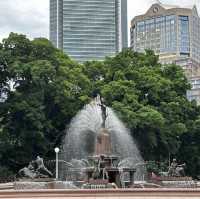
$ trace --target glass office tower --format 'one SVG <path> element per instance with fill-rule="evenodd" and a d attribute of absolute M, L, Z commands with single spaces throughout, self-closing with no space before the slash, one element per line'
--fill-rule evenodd
<path fill-rule="evenodd" d="M 162 4 L 155 4 L 143 15 L 137 16 L 132 20 L 131 29 L 131 46 L 133 50 L 142 52 L 146 49 L 151 49 L 161 56 L 160 57 L 161 62 L 166 63 L 179 60 L 183 58 L 191 58 L 198 63 L 200 59 L 200 19 L 198 15 L 196 7 L 185 7 L 173 6 Z"/>
<path fill-rule="evenodd" d="M 113 56 L 123 48 L 128 47 L 127 36 L 127 0 L 50 0 L 50 39 L 55 46 L 61 49 L 74 59 L 80 62 L 91 60 L 103 60 L 107 56 Z"/>
<path fill-rule="evenodd" d="M 200 79 L 200 19 L 197 10 L 196 6 L 182 7 L 171 5 L 167 5 L 159 3 L 152 5 L 147 12 L 143 15 L 137 16 L 132 20 L 131 25 L 131 46 L 134 51 L 142 52 L 146 49 L 151 49 L 155 51 L 155 53 L 159 55 L 160 62 L 164 64 L 171 63 L 175 63 L 183 67 L 185 73 L 192 85 L 192 90 L 188 92 L 188 99 L 191 100 L 195 99 L 200 105 L 200 89 L 199 85 Z"/>

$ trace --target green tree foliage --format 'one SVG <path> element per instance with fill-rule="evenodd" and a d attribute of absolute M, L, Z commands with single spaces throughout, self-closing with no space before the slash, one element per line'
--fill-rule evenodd
<path fill-rule="evenodd" d="M 112 107 L 121 119 L 131 131 L 133 137 L 135 137 L 142 155 L 145 160 L 153 160 L 157 162 L 163 161 L 166 162 L 170 156 L 177 157 L 188 164 L 188 170 L 192 174 L 199 175 L 200 161 L 198 157 L 200 152 L 199 135 L 199 120 L 200 110 L 195 102 L 189 102 L 186 98 L 186 92 L 190 87 L 184 74 L 182 69 L 178 66 L 174 65 L 161 65 L 158 61 L 158 57 L 152 51 L 148 50 L 144 53 L 140 53 L 134 52 L 128 49 L 111 58 L 107 58 L 101 62 L 94 61 L 81 64 L 72 61 L 69 57 L 53 47 L 51 43 L 46 39 L 40 38 L 31 41 L 23 35 L 11 33 L 9 37 L 0 44 L 0 93 L 7 97 L 0 104 L 0 160 L 2 168 L 15 171 L 39 154 L 49 159 L 53 157 L 53 147 L 61 145 L 66 127 L 77 112 L 94 97 L 99 93 L 105 98 L 108 106 Z"/>
<path fill-rule="evenodd" d="M 53 148 L 61 143 L 61 139 L 64 134 L 64 130 L 72 118 L 84 104 L 88 102 L 88 94 L 90 90 L 90 81 L 82 72 L 83 68 L 79 65 L 71 60 L 58 50 L 54 48 L 48 40 L 39 38 L 32 41 L 28 40 L 25 36 L 11 33 L 8 39 L 4 39 L 1 45 L 0 53 L 1 57 L 0 74 L 2 74 L 1 79 L 1 89 L 8 98 L 0 104 L 1 125 L 0 136 L 0 161 L 2 165 L 14 170 L 19 168 L 35 157 L 39 153 L 46 157 L 51 158 L 53 154 Z"/>
<path fill-rule="evenodd" d="M 130 50 L 126 50 L 113 58 L 109 58 L 104 62 L 106 71 L 103 79 L 104 83 L 100 84 L 100 89 L 102 94 L 108 103 L 118 114 L 121 118 L 131 130 L 133 134 L 137 139 L 144 158 L 147 159 L 156 158 L 156 160 L 164 159 L 168 157 L 168 152 L 175 154 L 177 153 L 179 146 L 179 140 L 176 138 L 186 131 L 185 120 L 183 109 L 190 105 L 186 98 L 186 90 L 190 88 L 188 83 L 180 67 L 173 65 L 169 65 L 163 66 L 158 63 L 158 57 L 153 54 L 152 51 L 146 51 L 145 54 L 133 52 Z M 180 82 L 180 86 L 177 82 Z"/>
<path fill-rule="evenodd" d="M 188 82 L 181 67 L 177 66 L 173 64 L 169 65 L 163 65 L 159 64 L 157 55 L 156 57 L 153 52 L 148 50 L 144 53 L 133 52 L 130 50 L 126 50 L 112 58 L 108 58 L 102 63 L 95 63 L 90 62 L 85 65 L 89 66 L 87 73 L 91 74 L 95 73 L 98 81 L 94 81 L 95 89 L 103 95 L 106 99 L 107 104 L 115 110 L 127 127 L 131 129 L 132 134 L 136 139 L 143 157 L 146 160 L 154 160 L 158 162 L 167 162 L 169 158 L 178 157 L 180 161 L 188 163 L 188 171 L 193 171 L 194 169 L 197 176 L 199 172 L 198 169 L 200 165 L 196 160 L 200 148 L 197 143 L 193 144 L 198 149 L 196 149 L 190 144 L 184 144 L 188 142 L 187 136 L 191 136 L 191 127 L 194 132 L 194 122 L 199 118 L 200 110 L 195 102 L 189 102 L 186 98 L 186 91 L 191 88 Z M 191 158 L 191 153 L 186 153 L 190 149 L 191 151 L 196 150 L 195 157 Z M 193 137 L 193 139 L 198 139 L 197 132 Z M 96 66 L 100 69 L 98 74 Z M 102 64 L 104 64 L 105 69 L 102 69 Z M 194 167 L 193 165 L 197 163 L 199 164 Z M 189 173 L 194 175 L 194 171 Z"/>
<path fill-rule="evenodd" d="M 200 179 L 200 171 L 199 173 L 200 167 L 200 156 L 199 158 L 200 150 L 200 120 L 198 117 L 196 120 L 192 120 L 188 121 L 188 131 L 182 135 L 181 140 L 181 146 L 178 155 L 179 159 L 187 163 L 187 173 L 192 176 L 197 178 Z"/>

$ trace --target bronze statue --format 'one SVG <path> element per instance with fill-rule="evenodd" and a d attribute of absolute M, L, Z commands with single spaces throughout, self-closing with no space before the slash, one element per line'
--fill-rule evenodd
<path fill-rule="evenodd" d="M 102 179 L 104 180 L 109 178 L 108 175 L 108 173 L 105 166 L 106 163 L 104 159 L 105 157 L 104 155 L 100 155 L 98 158 L 98 160 L 96 160 L 93 174 L 93 178 L 96 179 Z"/>
<path fill-rule="evenodd" d="M 37 159 L 35 161 L 37 165 L 37 167 L 36 171 L 39 172 L 44 172 L 50 176 L 54 176 L 53 175 L 45 166 L 44 163 L 43 158 L 42 158 L 39 156 L 37 156 Z"/>
<path fill-rule="evenodd" d="M 100 98 L 100 102 L 102 102 L 98 105 L 101 107 L 102 121 L 101 127 L 104 128 L 105 128 L 105 123 L 108 115 L 107 114 L 107 108 L 105 104 L 104 100 L 101 96 Z"/>
<path fill-rule="evenodd" d="M 179 166 L 176 159 L 173 159 L 173 160 L 169 168 L 168 175 L 168 176 L 175 177 L 184 177 L 185 175 L 184 167 L 186 166 L 185 163 L 180 165 Z"/>
<path fill-rule="evenodd" d="M 18 173 L 20 177 L 24 177 L 33 179 L 36 178 L 37 178 L 37 173 L 35 172 L 33 162 L 32 161 L 30 162 L 29 163 L 28 167 L 23 167 L 25 168 L 20 169 Z"/>
<path fill-rule="evenodd" d="M 25 167 L 19 170 L 18 175 L 19 173 L 20 177 L 24 177 L 33 179 L 38 178 L 43 178 L 52 177 L 53 175 L 45 166 L 43 160 L 43 158 L 41 158 L 38 156 L 37 155 L 37 159 L 34 161 L 29 162 L 29 163 L 28 167 Z"/>

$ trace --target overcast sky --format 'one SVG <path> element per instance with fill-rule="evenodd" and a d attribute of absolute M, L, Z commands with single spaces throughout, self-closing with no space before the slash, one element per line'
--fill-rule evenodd
<path fill-rule="evenodd" d="M 10 32 L 14 32 L 26 34 L 29 38 L 42 37 L 48 37 L 49 33 L 49 0 L 0 0 L 0 39 L 7 37 Z M 156 2 L 156 0 L 128 0 L 128 11 L 129 25 L 131 19 L 135 16 L 139 14 L 143 14 L 149 8 L 151 4 Z M 183 5 L 187 5 L 196 4 L 200 13 L 200 0 L 162 0 L 163 3 L 172 4 Z"/>

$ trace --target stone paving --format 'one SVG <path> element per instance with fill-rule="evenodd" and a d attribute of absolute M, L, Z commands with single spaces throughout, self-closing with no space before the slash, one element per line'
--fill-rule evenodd
<path fill-rule="evenodd" d="M 14 199 L 69 199 L 181 199 L 191 199 L 189 198 L 196 199 L 200 199 L 200 189 L 134 189 L 123 190 L 117 189 L 115 190 L 43 190 L 19 191 L 15 191 L 11 190 L 7 191 L 0 191 L 0 198 L 7 199 L 7 198 Z"/>

